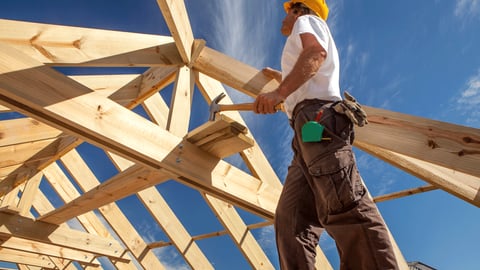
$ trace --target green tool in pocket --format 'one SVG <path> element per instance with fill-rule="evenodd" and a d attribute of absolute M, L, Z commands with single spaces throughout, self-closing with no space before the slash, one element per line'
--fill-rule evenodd
<path fill-rule="evenodd" d="M 323 125 L 319 123 L 321 117 L 323 113 L 323 110 L 320 110 L 315 119 L 315 121 L 309 121 L 303 125 L 301 130 L 302 140 L 304 142 L 319 142 L 323 139 L 324 140 L 328 140 L 331 138 L 323 138 L 324 125 L 323 127 Z"/>
<path fill-rule="evenodd" d="M 322 140 L 323 133 L 324 129 L 324 126 L 319 123 L 315 121 L 310 121 L 306 123 L 302 126 L 301 134 L 303 143 L 304 142 L 318 142 Z"/>

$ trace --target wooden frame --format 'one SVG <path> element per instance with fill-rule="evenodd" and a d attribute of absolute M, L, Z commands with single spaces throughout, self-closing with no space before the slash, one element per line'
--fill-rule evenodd
<path fill-rule="evenodd" d="M 135 229 L 116 202 L 130 195 L 136 195 L 191 268 L 198 269 L 214 269 L 196 241 L 203 238 L 191 236 L 169 205 L 155 187 L 168 180 L 174 180 L 199 191 L 225 230 L 215 236 L 228 234 L 253 269 L 274 269 L 252 232 L 253 227 L 244 222 L 234 206 L 244 209 L 271 224 L 282 184 L 238 112 L 224 112 L 227 123 L 208 123 L 194 131 L 189 130 L 193 93 L 198 88 L 207 103 L 224 91 L 224 84 L 252 97 L 273 90 L 278 83 L 263 76 L 261 72 L 211 48 L 202 40 L 195 40 L 183 1 L 157 0 L 158 5 L 171 32 L 171 37 L 4 20 L 0 20 L 0 112 L 15 111 L 22 113 L 29 118 L 0 121 L 0 260 L 16 263 L 20 268 L 31 267 L 74 269 L 73 261 L 85 267 L 100 267 L 97 257 L 104 256 L 119 269 L 136 269 L 136 264 L 148 270 L 165 268 L 152 249 L 162 246 L 157 243 L 146 243 Z M 435 189 L 442 189 L 475 206 L 480 206 L 480 130 L 367 107 L 370 124 L 358 130 L 355 146 L 430 183 L 429 186 L 376 198 L 380 201 Z M 101 183 L 75 147 L 86 141 L 104 150 L 118 170 L 118 174 Z M 139 66 L 150 67 L 144 74 L 77 76 L 66 76 L 53 70 L 51 66 Z M 39 186 L 42 181 L 48 182 L 63 201 L 64 205 L 54 207 Z M 250 172 L 243 171 L 223 159 L 238 152 Z M 170 104 L 165 103 L 158 92 L 169 86 L 174 87 Z M 322 252 L 318 250 L 317 269 L 332 269 Z M 140 104 L 151 119 L 146 119 L 131 111 Z M 67 221 L 77 219 L 85 231 L 68 228 Z M 402 269 L 408 268 L 397 247 L 398 259 Z M 220 140 L 221 135 L 228 135 L 228 140 Z M 232 103 L 228 96 L 221 102 Z M 219 133 L 212 137 L 210 128 Z M 99 216 L 109 224 L 102 223 Z"/>

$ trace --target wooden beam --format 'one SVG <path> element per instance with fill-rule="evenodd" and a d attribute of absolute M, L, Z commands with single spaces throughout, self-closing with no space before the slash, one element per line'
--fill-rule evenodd
<path fill-rule="evenodd" d="M 60 129 L 76 134 L 84 139 L 153 169 L 163 168 L 178 176 L 177 180 L 214 195 L 227 198 L 239 206 L 269 219 L 273 217 L 276 201 L 258 199 L 263 196 L 280 193 L 279 189 L 265 187 L 265 190 L 258 191 L 259 181 L 227 163 L 204 152 L 134 113 L 107 99 L 101 97 L 91 90 L 38 63 L 33 59 L 4 45 L 0 45 L 0 54 L 5 57 L 0 57 L 0 99 L 24 112 Z M 33 80 L 42 80 L 34 95 L 29 88 Z M 0 192 L 6 192 L 11 186 L 4 186 Z M 124 130 L 130 130 L 127 134 Z"/>
<path fill-rule="evenodd" d="M 22 192 L 18 206 L 19 210 L 19 214 L 23 216 L 27 216 L 33 204 L 33 197 L 39 192 L 39 187 L 43 174 L 40 172 L 35 175 L 26 182 L 25 187 Z"/>
<path fill-rule="evenodd" d="M 246 135 L 247 131 L 246 127 L 225 116 L 220 115 L 213 121 L 209 121 L 193 130 L 186 135 L 186 140 L 194 144 L 203 150 L 219 158 L 224 158 L 242 151 L 253 146 L 255 141 Z"/>
<path fill-rule="evenodd" d="M 193 41 L 193 33 L 190 24 L 184 1 L 183 0 L 177 1 L 157 0 L 157 3 L 162 13 L 168 27 L 174 39 L 177 46 L 178 51 L 184 63 L 189 63 L 191 58 Z"/>
<path fill-rule="evenodd" d="M 98 262 L 92 262 L 95 258 L 94 254 L 87 252 L 76 250 L 69 248 L 48 244 L 43 243 L 36 241 L 14 237 L 10 237 L 0 241 L 0 246 L 5 248 L 21 250 L 27 252 L 42 255 L 55 257 L 73 261 L 77 261 L 83 264 L 96 267 L 99 266 Z"/>
<path fill-rule="evenodd" d="M 169 109 L 167 105 L 163 99 L 160 94 L 155 94 L 148 98 L 149 99 L 144 100 L 143 107 L 149 116 L 151 120 L 159 126 L 166 129 L 166 125 L 168 120 Z"/>
<path fill-rule="evenodd" d="M 480 129 L 472 128 L 404 114 L 365 106 L 366 111 L 368 115 L 369 124 L 361 128 L 356 128 L 356 140 L 362 143 L 367 144 L 427 162 L 475 176 L 480 177 L 480 135 Z"/>
<path fill-rule="evenodd" d="M 355 145 L 361 149 L 417 177 L 426 181 L 435 186 L 440 188 L 480 208 L 480 177 L 473 176 L 437 165 L 421 160 L 380 148 L 376 146 L 357 141 Z"/>
<path fill-rule="evenodd" d="M 424 186 L 401 191 L 383 195 L 377 196 L 373 198 L 374 202 L 379 203 L 377 202 L 382 202 L 386 201 L 405 197 L 434 190 L 435 190 L 439 189 L 437 187 L 430 185 L 426 185 L 428 186 Z"/>
<path fill-rule="evenodd" d="M 22 264 L 30 266 L 41 267 L 47 269 L 55 269 L 56 267 L 55 265 L 47 256 L 18 250 L 0 247 L 0 261 L 5 261 L 9 262 Z"/>
<path fill-rule="evenodd" d="M 181 67 L 178 71 L 170 105 L 170 109 L 167 124 L 167 129 L 173 134 L 179 137 L 183 137 L 188 131 L 190 120 L 191 111 L 193 94 L 194 86 L 194 76 L 190 68 L 186 67 Z"/>
<path fill-rule="evenodd" d="M 15 145 L 26 143 L 30 143 L 36 141 L 40 141 L 54 138 L 58 137 L 62 132 L 31 118 L 20 118 L 18 119 L 4 120 L 0 121 L 0 130 L 1 134 L 0 139 L 0 147 Z"/>
<path fill-rule="evenodd" d="M 172 65 L 179 66 L 183 64 L 172 37 L 115 31 L 35 23 L 7 20 L 0 19 L 0 42 L 12 46 L 40 62 L 49 64 L 60 65 L 83 66 L 159 66 Z"/>
<path fill-rule="evenodd" d="M 39 156 L 35 155 L 57 139 L 45 139 L 45 140 L 29 142 L 15 145 L 0 147 L 0 168 L 12 166 L 22 164 L 27 160 L 30 162 L 35 162 L 39 160 L 35 159 Z"/>
<path fill-rule="evenodd" d="M 123 213 L 116 203 L 112 203 L 102 206 L 98 209 L 101 214 L 132 254 L 141 266 L 146 269 L 166 269 L 151 250 L 147 246 L 147 245 L 143 239 L 138 233 L 128 219 Z M 95 188 L 100 184 L 100 182 L 76 150 L 72 150 L 61 158 L 61 160 L 64 165 L 83 192 L 86 192 Z"/>
<path fill-rule="evenodd" d="M 83 232 L 64 228 L 55 225 L 40 221 L 35 221 L 31 219 L 17 215 L 8 214 L 0 212 L 0 235 L 3 237 L 18 237 L 55 245 L 86 251 L 96 254 L 121 260 L 125 250 L 114 240 L 108 239 Z"/>
<path fill-rule="evenodd" d="M 260 71 L 231 57 L 205 46 L 201 51 L 200 54 L 193 64 L 193 68 L 198 71 L 207 75 L 212 78 L 217 80 L 252 97 L 256 97 L 258 94 L 273 91 L 279 83 L 274 80 L 267 77 Z"/>

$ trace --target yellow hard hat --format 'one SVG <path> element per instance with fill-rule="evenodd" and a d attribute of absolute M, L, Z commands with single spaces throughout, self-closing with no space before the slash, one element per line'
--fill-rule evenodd
<path fill-rule="evenodd" d="M 287 13 L 288 13 L 291 4 L 296 3 L 302 3 L 312 10 L 320 17 L 324 20 L 327 20 L 329 11 L 329 9 L 327 5 L 325 0 L 291 0 L 289 1 L 284 3 L 284 8 Z"/>

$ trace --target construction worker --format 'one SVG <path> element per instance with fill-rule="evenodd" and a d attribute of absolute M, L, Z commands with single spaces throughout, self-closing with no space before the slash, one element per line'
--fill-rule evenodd
<path fill-rule="evenodd" d="M 284 4 L 286 15 L 282 23 L 281 31 L 287 38 L 281 61 L 281 72 L 268 68 L 263 69 L 264 74 L 276 79 L 281 83 L 275 91 L 259 95 L 254 102 L 254 112 L 263 114 L 275 112 L 274 106 L 282 102 L 294 133 L 292 147 L 294 154 L 275 213 L 275 231 L 281 269 L 315 269 L 315 250 L 321 234 L 324 230 L 335 240 L 340 258 L 340 269 L 351 269 L 378 270 L 398 269 L 397 261 L 391 244 L 386 226 L 375 205 L 368 194 L 357 168 L 352 148 L 354 123 L 361 125 L 367 123 L 360 105 L 351 98 L 347 101 L 341 98 L 339 86 L 339 59 L 336 46 L 326 22 L 329 10 L 325 0 L 292 0 Z"/>

